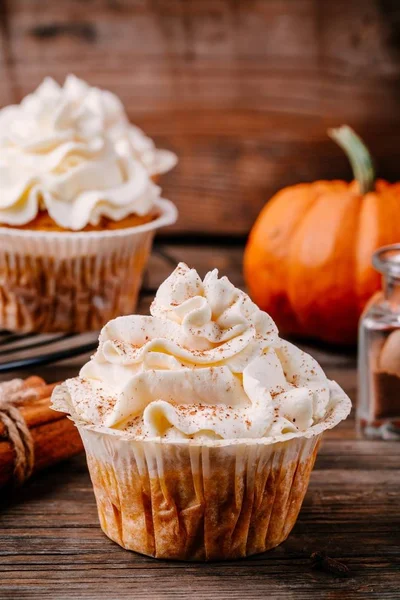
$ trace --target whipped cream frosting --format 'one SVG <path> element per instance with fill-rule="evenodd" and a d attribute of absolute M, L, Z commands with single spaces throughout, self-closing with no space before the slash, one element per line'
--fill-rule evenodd
<path fill-rule="evenodd" d="M 328 380 L 318 363 L 309 355 L 279 337 L 277 327 L 269 315 L 258 308 L 243 291 L 237 289 L 226 277 L 218 278 L 218 270 L 210 271 L 202 281 L 195 270 L 181 263 L 159 289 L 150 310 L 151 316 L 130 316 L 118 318 L 108 323 L 101 332 L 97 352 L 82 369 L 78 378 L 70 379 L 56 389 L 53 395 L 53 408 L 70 413 L 75 421 L 137 438 L 200 439 L 217 439 L 259 438 L 304 431 L 325 418 L 331 409 L 340 387 Z"/>
<path fill-rule="evenodd" d="M 131 214 L 142 216 L 150 212 L 160 195 L 160 188 L 152 182 L 151 176 L 165 172 L 176 164 L 176 156 L 170 152 L 156 149 L 153 142 L 138 128 L 130 124 L 120 100 L 113 93 L 92 87 L 70 74 L 61 88 L 52 78 L 46 78 L 34 93 L 30 94 L 18 105 L 11 105 L 0 110 L 0 223 L 17 226 L 31 222 L 40 210 L 46 210 L 59 226 L 73 230 L 80 230 L 88 224 L 97 225 L 102 215 L 118 221 Z"/>

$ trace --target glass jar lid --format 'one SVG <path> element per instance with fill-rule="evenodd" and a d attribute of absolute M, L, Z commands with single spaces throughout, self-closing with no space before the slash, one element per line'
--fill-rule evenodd
<path fill-rule="evenodd" d="M 372 263 L 375 268 L 384 275 L 388 275 L 396 278 L 400 278 L 400 243 L 382 247 L 373 254 Z"/>

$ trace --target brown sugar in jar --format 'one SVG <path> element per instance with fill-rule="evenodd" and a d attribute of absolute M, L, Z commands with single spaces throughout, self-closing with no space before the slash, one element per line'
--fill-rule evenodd
<path fill-rule="evenodd" d="M 381 248 L 374 256 L 373 264 L 383 275 L 383 291 L 375 295 L 368 304 L 362 316 L 360 323 L 359 348 L 359 397 L 357 411 L 357 428 L 367 437 L 386 439 L 400 439 L 400 244 Z"/>

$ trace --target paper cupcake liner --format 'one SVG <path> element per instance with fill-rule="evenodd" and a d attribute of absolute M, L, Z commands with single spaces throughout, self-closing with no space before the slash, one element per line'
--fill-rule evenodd
<path fill-rule="evenodd" d="M 276 546 L 286 539 L 295 523 L 304 498 L 323 432 L 347 417 L 351 408 L 351 401 L 335 382 L 330 382 L 331 402 L 329 411 L 325 418 L 305 431 L 258 439 L 222 440 L 201 442 L 197 440 L 139 439 L 117 430 L 97 427 L 83 423 L 73 416 L 82 438 L 85 447 L 101 525 L 104 533 L 124 548 L 158 558 L 189 560 L 222 560 L 239 558 L 266 551 Z M 68 411 L 68 393 L 63 385 L 53 393 L 54 408 Z"/>
<path fill-rule="evenodd" d="M 240 558 L 271 549 L 285 540 L 295 524 L 307 487 L 318 449 L 321 434 L 310 439 L 298 438 L 270 445 L 241 443 L 236 445 L 212 447 L 208 446 L 169 444 L 141 441 L 129 441 L 85 428 L 79 427 L 86 451 L 89 469 L 94 488 L 101 527 L 105 534 L 124 548 L 157 558 L 187 560 L 223 560 Z"/>
<path fill-rule="evenodd" d="M 173 204 L 166 200 L 159 200 L 156 205 L 161 215 L 151 222 L 132 228 L 91 232 L 47 232 L 0 228 L 0 327 L 13 331 L 25 332 L 86 331 L 100 329 L 109 319 L 134 312 L 145 266 L 150 252 L 155 231 L 159 227 L 171 224 L 176 220 L 177 212 Z"/>

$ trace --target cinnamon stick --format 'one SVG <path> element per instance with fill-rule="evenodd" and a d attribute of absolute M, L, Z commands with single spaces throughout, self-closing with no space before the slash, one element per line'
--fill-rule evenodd
<path fill-rule="evenodd" d="M 64 413 L 56 412 L 50 408 L 50 395 L 56 384 L 46 384 L 40 377 L 31 377 L 25 380 L 25 386 L 30 389 L 34 388 L 37 397 L 34 402 L 18 407 L 29 429 L 33 442 L 35 459 L 33 473 L 81 452 L 83 448 L 79 434 L 74 424 L 68 419 Z M 15 455 L 13 445 L 7 437 L 6 429 L 0 419 L 0 488 L 7 484 L 12 482 L 13 478 Z"/>

